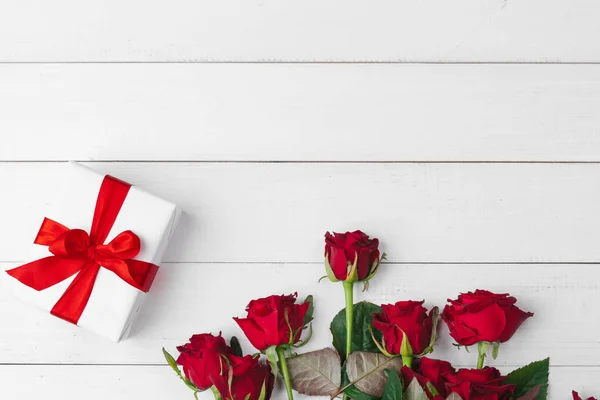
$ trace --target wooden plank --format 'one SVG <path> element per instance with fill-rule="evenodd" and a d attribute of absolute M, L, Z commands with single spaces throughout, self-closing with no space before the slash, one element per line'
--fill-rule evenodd
<path fill-rule="evenodd" d="M 112 64 L 34 65 L 0 65 L 0 130 L 3 134 L 0 160 L 120 160 L 387 161 L 600 161 L 600 114 L 600 65 L 300 65 Z"/>
<path fill-rule="evenodd" d="M 540 0 L 520 1 L 493 0 L 489 1 L 465 0 L 458 3 L 436 0 L 421 2 L 406 0 L 385 0 L 372 4 L 357 0 L 331 1 L 306 0 L 301 3 L 280 0 L 220 1 L 175 0 L 166 5 L 156 2 L 131 1 L 125 6 L 118 0 L 103 1 L 85 7 L 74 0 L 61 0 L 50 3 L 39 1 L 14 1 L 3 5 L 0 15 L 0 61 L 76 61 L 326 61 L 492 61 L 497 62 L 600 61 L 600 50 L 589 40 L 600 35 L 597 19 L 600 9 L 595 0 L 573 0 L 568 2 Z"/>
<path fill-rule="evenodd" d="M 117 345 L 16 301 L 10 297 L 3 280 L 0 284 L 0 320 L 11 322 L 0 325 L 0 363 L 133 364 L 158 364 L 164 362 L 160 350 L 163 346 L 176 354 L 175 346 L 183 343 L 194 333 L 222 331 L 225 337 L 239 336 L 246 353 L 253 349 L 233 320 L 232 316 L 243 316 L 246 304 L 252 299 L 275 294 L 298 292 L 301 299 L 312 293 L 315 298 L 314 336 L 305 351 L 331 346 L 331 337 L 328 329 L 330 321 L 344 306 L 342 284 L 316 281 L 325 273 L 321 264 L 177 264 L 165 264 L 161 270 L 135 327 L 131 338 Z M 600 270 L 594 265 L 412 265 L 384 265 L 366 293 L 360 293 L 361 286 L 356 288 L 356 301 L 364 299 L 380 304 L 410 299 L 416 300 L 425 299 L 428 307 L 445 305 L 447 298 L 455 298 L 459 293 L 480 288 L 500 293 L 508 292 L 516 297 L 521 308 L 535 313 L 508 343 L 501 345 L 499 359 L 489 361 L 492 365 L 503 366 L 520 365 L 550 356 L 553 366 L 598 366 L 600 352 L 597 333 L 600 329 L 600 311 L 596 305 Z M 438 343 L 432 357 L 447 359 L 458 365 L 473 365 L 477 354 L 454 348 L 445 326 L 441 324 Z"/>
<path fill-rule="evenodd" d="M 185 213 L 164 261 L 182 262 L 323 262 L 323 234 L 328 230 L 344 231 L 360 228 L 382 240 L 382 249 L 388 253 L 390 262 L 597 262 L 600 258 L 597 229 L 600 224 L 600 215 L 597 210 L 600 199 L 600 164 L 413 164 L 183 163 L 88 163 L 98 171 L 119 177 L 180 205 Z M 54 194 L 66 163 L 0 163 L 0 185 L 4 190 L 0 219 L 5 229 L 0 229 L 0 251 L 3 261 L 26 260 L 31 251 L 33 238 Z"/>
<path fill-rule="evenodd" d="M 0 366 L 3 386 L 2 393 L 9 400 L 31 400 L 42 395 L 46 398 L 58 398 L 66 400 L 80 400 L 84 394 L 87 400 L 128 400 L 133 398 L 140 399 L 193 399 L 192 392 L 183 385 L 167 366 L 110 366 Z M 551 384 L 548 400 L 561 400 L 568 399 L 573 388 L 578 389 L 582 396 L 594 396 L 600 391 L 600 367 L 582 368 L 572 367 L 568 368 L 550 368 Z M 286 397 L 280 385 L 271 398 L 277 400 Z M 296 400 L 324 399 L 327 397 L 312 397 L 294 394 Z M 199 394 L 199 399 L 204 400 L 215 399 L 210 391 Z M 504 368 L 503 373 L 509 371 Z"/>

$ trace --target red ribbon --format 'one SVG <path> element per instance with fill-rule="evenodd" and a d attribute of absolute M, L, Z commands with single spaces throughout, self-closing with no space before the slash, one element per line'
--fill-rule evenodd
<path fill-rule="evenodd" d="M 52 314 L 74 324 L 78 322 L 90 298 L 99 269 L 103 267 L 113 272 L 130 285 L 144 292 L 149 290 L 158 269 L 158 265 L 134 259 L 140 251 L 140 238 L 130 230 L 120 233 L 108 245 L 104 243 L 118 215 L 130 188 L 129 184 L 107 175 L 103 181 L 98 195 L 90 234 L 80 229 L 70 229 L 55 221 L 45 218 L 34 243 L 47 246 L 53 255 L 32 262 L 7 271 L 7 273 L 24 284 L 38 291 L 46 289 L 78 273 L 51 311 Z"/>

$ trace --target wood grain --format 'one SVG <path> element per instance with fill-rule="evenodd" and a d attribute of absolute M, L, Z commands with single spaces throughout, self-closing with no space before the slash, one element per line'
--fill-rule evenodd
<path fill-rule="evenodd" d="M 316 281 L 325 273 L 322 264 L 175 264 L 163 265 L 130 338 L 117 345 L 16 301 L 0 285 L 0 320 L 11 322 L 1 327 L 0 363 L 32 364 L 49 363 L 82 364 L 159 364 L 163 362 L 161 350 L 163 346 L 176 354 L 175 346 L 182 344 L 194 333 L 222 331 L 225 337 L 238 336 L 246 353 L 254 350 L 233 320 L 232 316 L 244 316 L 245 305 L 252 299 L 277 294 L 298 292 L 301 299 L 312 293 L 315 299 L 314 337 L 302 352 L 331 346 L 329 323 L 344 306 L 342 284 Z M 597 333 L 600 329 L 600 312 L 596 306 L 600 271 L 593 265 L 445 265 L 392 265 L 386 264 L 371 282 L 370 290 L 362 294 L 357 286 L 355 299 L 371 301 L 378 304 L 407 300 L 426 300 L 426 307 L 443 306 L 448 298 L 455 298 L 459 293 L 480 288 L 500 293 L 508 292 L 517 297 L 519 308 L 536 313 L 534 317 L 526 321 L 511 341 L 501 346 L 499 358 L 488 363 L 499 366 L 516 366 L 550 356 L 553 366 L 597 366 L 600 350 Z M 476 353 L 455 349 L 445 327 L 441 324 L 438 342 L 432 357 L 446 359 L 458 365 L 475 365 Z M 581 384 L 592 383 L 581 379 Z"/>
<path fill-rule="evenodd" d="M 349 64 L 345 65 L 157 64 L 30 64 L 0 65 L 0 130 L 3 134 L 0 160 L 94 160 L 333 161 L 600 161 L 600 113 L 600 65 L 413 65 Z"/>
<path fill-rule="evenodd" d="M 323 234 L 328 230 L 344 231 L 359 228 L 382 240 L 382 249 L 388 253 L 390 262 L 597 262 L 600 258 L 597 230 L 600 220 L 597 210 L 600 199 L 600 164 L 416 164 L 188 163 L 90 163 L 94 169 L 126 180 L 179 205 L 185 213 L 164 260 L 172 262 L 321 262 L 323 255 Z M 41 219 L 49 214 L 48 207 L 66 163 L 1 163 L 0 168 L 0 185 L 5 191 L 0 216 L 3 225 L 11 229 L 0 229 L 0 261 L 26 261 Z"/>
<path fill-rule="evenodd" d="M 403 62 L 407 61 L 580 62 L 600 62 L 600 51 L 592 40 L 600 35 L 597 19 L 600 9 L 596 0 L 551 1 L 545 0 L 512 1 L 500 0 L 483 1 L 477 0 L 415 2 L 408 0 L 382 0 L 375 3 L 356 0 L 306 0 L 300 3 L 280 0 L 175 0 L 168 3 L 140 1 L 130 1 L 125 5 L 119 0 L 102 1 L 84 5 L 74 0 L 58 0 L 51 3 L 41 0 L 4 2 L 0 15 L 0 61 L 66 62 L 163 61 L 249 61 L 253 62 L 292 61 L 354 61 Z"/>

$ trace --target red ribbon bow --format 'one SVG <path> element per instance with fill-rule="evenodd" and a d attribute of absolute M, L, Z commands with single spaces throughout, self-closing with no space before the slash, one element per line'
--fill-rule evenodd
<path fill-rule="evenodd" d="M 78 273 L 51 311 L 52 314 L 74 324 L 78 322 L 90 298 L 99 269 L 103 267 L 113 272 L 130 285 L 144 292 L 149 290 L 158 269 L 158 265 L 134 259 L 140 251 L 140 238 L 130 230 L 120 233 L 108 245 L 104 243 L 118 215 L 130 188 L 129 184 L 107 175 L 103 180 L 98 196 L 90 234 L 80 229 L 70 229 L 55 221 L 45 218 L 34 243 L 47 246 L 53 255 L 15 268 L 7 271 L 7 273 L 29 287 L 39 291 L 50 287 Z"/>

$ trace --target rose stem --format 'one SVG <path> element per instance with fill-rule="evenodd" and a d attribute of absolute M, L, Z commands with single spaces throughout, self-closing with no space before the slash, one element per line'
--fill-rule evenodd
<path fill-rule="evenodd" d="M 484 362 L 485 354 L 480 354 L 478 355 L 477 364 L 477 369 L 482 369 L 484 364 Z"/>
<path fill-rule="evenodd" d="M 478 354 L 477 365 L 477 369 L 482 369 L 484 364 L 484 360 L 489 346 L 489 342 L 478 342 Z"/>
<path fill-rule="evenodd" d="M 349 356 L 352 350 L 353 310 L 353 282 L 348 282 L 344 281 L 343 283 L 345 295 L 345 299 L 346 309 L 345 313 L 346 317 L 346 358 Z"/>
<path fill-rule="evenodd" d="M 289 372 L 283 346 L 277 346 L 276 349 L 280 365 L 281 372 L 283 376 L 285 382 L 288 400 L 293 400 L 293 394 L 291 386 L 291 381 Z"/>
<path fill-rule="evenodd" d="M 402 356 L 402 360 L 403 366 L 405 366 L 409 368 L 412 368 L 412 361 L 413 357 L 411 356 Z"/>
<path fill-rule="evenodd" d="M 353 318 L 353 287 L 354 283 L 345 281 L 344 280 L 343 285 L 345 294 L 345 298 L 346 332 L 346 360 L 350 354 L 352 350 Z M 344 393 L 343 398 L 344 400 L 348 399 L 348 395 Z"/>

